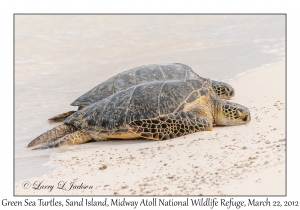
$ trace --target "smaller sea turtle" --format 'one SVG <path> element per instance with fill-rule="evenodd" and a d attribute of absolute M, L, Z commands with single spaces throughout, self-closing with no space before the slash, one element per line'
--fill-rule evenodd
<path fill-rule="evenodd" d="M 234 89 L 228 84 L 224 82 L 220 82 L 200 77 L 187 65 L 178 63 L 172 64 L 154 64 L 146 65 L 134 68 L 123 72 L 116 75 L 101 83 L 81 96 L 71 103 L 72 106 L 78 106 L 79 110 L 86 106 L 101 100 L 120 91 L 124 90 L 135 85 L 142 84 L 155 81 L 178 80 L 189 79 L 197 79 L 203 81 L 208 81 L 213 89 L 216 93 L 221 99 L 229 99 L 234 96 Z M 77 111 L 70 111 L 65 113 L 57 115 L 48 120 L 60 120 L 64 119 L 72 114 Z"/>
<path fill-rule="evenodd" d="M 209 81 L 193 80 L 170 80 L 166 81 L 157 81 L 144 84 L 140 84 L 126 89 L 83 108 L 70 116 L 60 125 L 44 133 L 29 143 L 28 148 L 39 144 L 43 144 L 38 149 L 74 144 L 79 144 L 84 143 L 93 139 L 103 138 L 110 139 L 133 139 L 144 138 L 152 140 L 165 140 L 201 131 L 208 131 L 212 130 L 213 125 L 220 125 L 224 126 L 233 125 L 239 125 L 248 123 L 251 119 L 249 110 L 244 106 L 218 98 L 212 89 Z"/>

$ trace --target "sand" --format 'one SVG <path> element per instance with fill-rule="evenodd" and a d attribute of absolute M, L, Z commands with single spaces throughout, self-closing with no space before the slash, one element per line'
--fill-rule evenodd
<path fill-rule="evenodd" d="M 24 181 L 17 183 L 15 187 L 15 195 L 285 195 L 286 182 L 285 161 L 286 154 L 285 101 L 285 61 L 244 74 L 230 81 L 231 85 L 235 88 L 236 94 L 232 101 L 246 106 L 250 109 L 252 121 L 247 125 L 224 127 L 214 127 L 212 131 L 197 133 L 186 136 L 165 141 L 133 140 L 103 141 L 74 146 L 70 149 L 65 147 L 54 149 L 61 152 L 54 157 L 54 162 L 62 165 L 49 174 L 26 180 L 28 189 L 24 189 Z M 70 188 L 72 181 L 81 189 Z M 34 189 L 34 185 L 41 190 Z"/>

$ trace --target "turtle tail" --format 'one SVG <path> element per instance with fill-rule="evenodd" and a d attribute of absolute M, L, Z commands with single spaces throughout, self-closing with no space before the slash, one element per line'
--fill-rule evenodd
<path fill-rule="evenodd" d="M 39 136 L 33 140 L 28 144 L 28 147 L 32 147 L 43 143 L 54 141 L 66 135 L 74 132 L 78 130 L 77 129 L 74 125 L 68 124 L 62 124 L 58 126 L 53 128 L 53 129 L 47 131 Z"/>
<path fill-rule="evenodd" d="M 67 112 L 53 116 L 52 118 L 49 118 L 49 120 L 54 121 L 60 121 L 65 119 L 77 111 L 70 111 L 68 112 Z"/>

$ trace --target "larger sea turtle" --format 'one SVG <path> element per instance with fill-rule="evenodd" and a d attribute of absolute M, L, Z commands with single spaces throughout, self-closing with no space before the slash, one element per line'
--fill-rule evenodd
<path fill-rule="evenodd" d="M 125 71 L 114 76 L 101 83 L 81 96 L 71 103 L 72 106 L 78 106 L 78 109 L 81 109 L 86 106 L 101 100 L 113 94 L 135 85 L 156 81 L 176 80 L 191 79 L 197 79 L 203 81 L 208 81 L 218 96 L 223 99 L 229 99 L 234 96 L 234 89 L 230 85 L 226 83 L 203 78 L 196 74 L 188 65 L 177 63 L 171 64 L 154 64 L 146 65 L 138 67 Z M 70 111 L 65 113 L 54 116 L 49 120 L 59 120 L 64 119 L 72 114 L 77 111 Z"/>
<path fill-rule="evenodd" d="M 39 148 L 40 149 L 64 145 L 81 144 L 93 139 L 103 138 L 110 139 L 131 139 L 144 138 L 152 140 L 162 140 L 169 139 L 200 131 L 208 131 L 212 130 L 213 125 L 224 125 L 222 126 L 245 124 L 250 121 L 250 113 L 248 109 L 242 105 L 219 99 L 212 89 L 210 81 L 195 80 L 179 80 L 157 81 L 144 84 L 140 84 L 121 91 L 83 108 L 65 119 L 62 124 L 44 133 L 29 143 L 28 148 L 43 143 Z"/>

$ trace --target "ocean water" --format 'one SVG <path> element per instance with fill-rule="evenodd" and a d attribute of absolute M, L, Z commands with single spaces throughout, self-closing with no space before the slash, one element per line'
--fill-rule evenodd
<path fill-rule="evenodd" d="M 14 121 L 15 131 L 14 141 L 15 177 L 16 182 L 51 172 L 57 165 L 53 164 L 52 160 L 56 153 L 90 147 L 89 144 L 72 147 L 35 151 L 27 148 L 28 143 L 43 132 L 61 123 L 50 123 L 47 119 L 57 114 L 77 109 L 68 105 L 76 98 L 101 82 L 118 73 L 141 65 L 159 63 L 183 63 L 188 65 L 201 76 L 222 81 L 227 81 L 245 72 L 284 60 L 285 56 L 285 15 L 280 15 L 15 15 L 15 32 L 14 81 L 15 117 Z"/>

